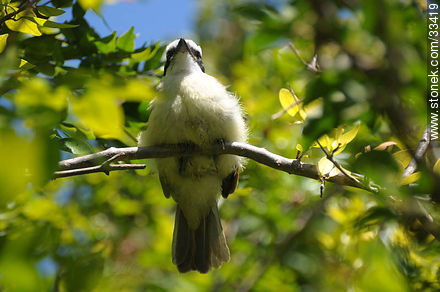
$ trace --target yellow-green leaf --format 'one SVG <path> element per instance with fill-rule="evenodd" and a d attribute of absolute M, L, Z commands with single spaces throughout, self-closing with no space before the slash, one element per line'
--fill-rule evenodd
<path fill-rule="evenodd" d="M 400 183 L 402 185 L 406 185 L 411 184 L 415 182 L 420 178 L 421 174 L 420 172 L 415 172 L 410 175 L 402 179 Z"/>
<path fill-rule="evenodd" d="M 402 169 L 406 168 L 409 164 L 412 158 L 410 154 L 409 154 L 407 150 L 402 150 L 392 154 L 393 156 L 400 165 Z"/>
<path fill-rule="evenodd" d="M 301 108 L 300 107 L 299 105 L 295 106 L 299 108 L 298 114 L 299 112 L 299 116 L 302 121 L 305 121 L 307 117 L 307 115 L 306 111 Z"/>
<path fill-rule="evenodd" d="M 340 171 L 337 167 L 333 167 L 333 169 L 329 172 L 328 177 L 332 177 L 337 175 L 341 172 Z"/>
<path fill-rule="evenodd" d="M 333 153 L 334 157 L 335 156 L 341 153 L 345 149 L 347 144 L 343 144 L 339 145 L 339 146 L 338 150 Z M 333 150 L 337 148 L 335 146 L 335 148 Z"/>
<path fill-rule="evenodd" d="M 440 159 L 434 164 L 433 171 L 436 172 L 439 176 L 440 174 Z"/>
<path fill-rule="evenodd" d="M 19 68 L 23 70 L 27 70 L 35 67 L 36 66 L 32 64 L 23 59 L 20 59 L 20 61 Z"/>
<path fill-rule="evenodd" d="M 125 100 L 128 101 L 144 101 L 153 99 L 156 94 L 156 93 L 153 88 L 153 85 L 148 83 L 147 81 L 143 80 L 130 79 L 127 83 L 121 90 L 120 96 Z"/>
<path fill-rule="evenodd" d="M 291 105 L 298 101 L 297 100 L 290 91 L 284 88 L 281 88 L 279 92 L 279 99 L 283 109 L 287 110 L 287 113 L 292 116 L 295 116 L 299 109 L 298 104 L 294 106 Z"/>
<path fill-rule="evenodd" d="M 340 143 L 340 141 L 344 132 L 344 129 L 340 126 L 334 130 L 335 135 L 334 135 L 336 143 Z"/>
<path fill-rule="evenodd" d="M 131 62 L 137 62 L 146 61 L 150 59 L 156 54 L 160 47 L 160 43 L 158 43 L 153 47 L 151 47 L 151 46 L 142 51 L 137 53 L 133 53 L 131 56 Z"/>
<path fill-rule="evenodd" d="M 322 157 L 318 163 L 318 170 L 321 176 L 325 176 L 331 172 L 334 166 L 334 164 L 329 160 L 325 157 Z"/>
<path fill-rule="evenodd" d="M 359 122 L 354 128 L 343 134 L 342 135 L 339 140 L 339 143 L 343 144 L 347 144 L 353 140 L 356 136 L 360 127 L 360 126 Z"/>
<path fill-rule="evenodd" d="M 86 11 L 89 9 L 92 9 L 96 11 L 99 11 L 100 6 L 102 2 L 102 0 L 78 0 L 78 1 L 82 8 Z"/>
<path fill-rule="evenodd" d="M 111 138 L 120 139 L 123 135 L 123 113 L 121 108 L 116 103 L 113 97 L 113 93 L 111 91 L 99 86 L 97 89 L 93 88 L 81 98 L 73 101 L 73 111 L 84 124 L 98 136 L 104 138 Z"/>
<path fill-rule="evenodd" d="M 19 109 L 40 106 L 45 106 L 52 109 L 61 111 L 66 108 L 67 102 L 67 98 L 70 92 L 67 88 L 63 87 L 59 87 L 52 91 L 46 80 L 38 78 L 33 78 L 26 82 L 20 89 L 15 97 L 15 101 Z M 26 61 L 22 60 L 23 61 L 27 63 Z"/>
<path fill-rule="evenodd" d="M 304 107 L 305 113 L 306 111 L 307 116 L 317 118 L 322 116 L 323 108 L 323 98 L 321 97 L 322 98 L 318 98 L 312 101 L 306 105 Z"/>
<path fill-rule="evenodd" d="M 326 134 L 322 136 L 318 139 L 318 140 L 322 147 L 326 147 L 330 145 L 330 139 L 328 135 Z M 317 143 L 315 147 L 320 148 L 320 147 Z"/>
<path fill-rule="evenodd" d="M 7 42 L 8 34 L 1 34 L 0 37 L 0 53 L 2 53 L 6 46 Z"/>
<path fill-rule="evenodd" d="M 303 148 L 301 144 L 297 144 L 296 146 L 296 150 L 302 153 L 303 152 Z"/>
<path fill-rule="evenodd" d="M 35 13 L 34 15 L 33 12 L 25 11 L 22 12 L 17 14 L 16 17 L 17 20 L 10 19 L 5 22 L 7 27 L 11 30 L 14 31 L 31 34 L 31 35 L 38 36 L 42 35 L 42 34 L 39 29 L 37 23 L 30 19 L 36 18 L 35 17 Z"/>

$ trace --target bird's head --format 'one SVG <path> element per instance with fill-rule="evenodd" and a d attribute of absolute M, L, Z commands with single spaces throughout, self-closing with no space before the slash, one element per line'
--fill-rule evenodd
<path fill-rule="evenodd" d="M 191 73 L 197 71 L 205 72 L 205 71 L 202 59 L 202 50 L 195 42 L 191 40 L 186 40 L 181 38 L 175 40 L 168 45 L 165 51 L 166 57 L 166 61 L 164 69 L 164 76 L 168 74 Z"/>

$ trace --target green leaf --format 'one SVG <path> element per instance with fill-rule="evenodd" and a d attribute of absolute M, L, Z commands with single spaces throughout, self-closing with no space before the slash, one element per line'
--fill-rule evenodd
<path fill-rule="evenodd" d="M 65 11 L 57 8 L 55 8 L 48 6 L 37 6 L 37 8 L 38 12 L 45 16 L 49 17 L 52 16 L 57 16 L 61 15 L 65 13 Z"/>
<path fill-rule="evenodd" d="M 117 39 L 117 47 L 122 50 L 128 52 L 132 52 L 134 49 L 134 38 L 135 40 L 134 31 L 134 26 L 132 26 L 129 31 Z"/>
<path fill-rule="evenodd" d="M 80 25 L 73 24 L 59 23 L 48 20 L 46 20 L 42 26 L 44 27 L 55 28 L 74 28 L 79 26 Z"/>
<path fill-rule="evenodd" d="M 100 40 L 94 42 L 99 52 L 106 54 L 116 51 L 116 32 L 115 30 L 112 34 Z"/>
<path fill-rule="evenodd" d="M 151 46 L 142 51 L 137 53 L 132 53 L 130 62 L 131 60 L 134 64 L 135 63 L 143 61 L 147 61 L 153 57 L 158 51 L 160 47 L 159 43 L 158 43 L 153 47 L 151 47 Z"/>
<path fill-rule="evenodd" d="M 8 34 L 1 34 L 0 37 L 0 53 L 2 53 L 6 46 L 7 42 Z"/>
<path fill-rule="evenodd" d="M 96 139 L 96 137 L 93 133 L 93 132 L 82 127 L 76 122 L 64 122 L 60 124 L 60 128 L 66 135 L 70 137 L 74 137 L 82 139 L 92 140 Z"/>
<path fill-rule="evenodd" d="M 69 149 L 71 153 L 75 154 L 76 155 L 83 155 L 93 153 L 93 150 L 91 146 L 86 142 L 82 140 L 73 138 L 63 138 L 65 139 L 61 139 L 61 141 L 65 147 Z"/>
<path fill-rule="evenodd" d="M 67 8 L 72 6 L 73 4 L 73 0 L 52 0 L 51 3 L 55 6 L 53 7 L 60 8 Z"/>

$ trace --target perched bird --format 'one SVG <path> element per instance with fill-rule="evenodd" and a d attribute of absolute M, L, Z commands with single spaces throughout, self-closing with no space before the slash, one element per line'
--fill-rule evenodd
<path fill-rule="evenodd" d="M 245 142 L 247 138 L 247 129 L 244 121 L 242 109 L 236 96 L 232 94 L 216 79 L 206 73 L 202 60 L 202 50 L 195 42 L 181 38 L 170 43 L 166 49 L 166 60 L 163 77 L 158 87 L 160 92 L 159 97 L 152 102 L 152 109 L 147 128 L 139 137 L 139 146 L 146 146 L 169 144 L 194 145 L 202 148 L 227 141 Z M 240 170 L 243 168 L 244 159 L 234 155 L 194 155 L 155 159 L 160 181 L 165 197 L 172 197 L 177 203 L 173 236 L 172 253 L 173 262 L 182 273 L 194 270 L 205 273 L 213 267 L 217 268 L 230 259 L 230 254 L 220 220 L 217 201 L 220 195 L 226 198 L 235 191 L 238 184 Z"/>

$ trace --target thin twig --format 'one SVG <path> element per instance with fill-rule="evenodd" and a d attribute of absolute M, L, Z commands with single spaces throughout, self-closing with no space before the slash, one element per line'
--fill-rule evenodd
<path fill-rule="evenodd" d="M 335 167 L 337 167 L 340 172 L 341 170 L 341 173 L 350 179 L 357 183 L 360 183 L 360 181 L 356 178 L 350 174 L 346 172 L 338 162 L 334 160 L 333 155 L 334 152 L 330 154 L 321 144 L 319 141 L 320 140 L 316 140 L 317 144 L 319 145 L 321 149 L 325 154 L 328 160 L 332 162 L 333 163 Z M 335 151 L 337 150 L 336 148 Z"/>
<path fill-rule="evenodd" d="M 305 99 L 298 99 L 295 93 L 291 87 L 290 85 L 289 87 L 289 92 L 290 92 L 292 96 L 295 101 L 286 108 L 277 113 L 272 115 L 271 118 L 273 120 L 280 118 L 283 115 L 287 112 L 292 108 L 303 101 Z"/>
<path fill-rule="evenodd" d="M 294 42 L 289 42 L 288 44 L 291 49 L 295 54 L 299 60 L 303 63 L 306 68 L 311 71 L 316 73 L 321 72 L 319 65 L 317 61 L 317 54 L 314 55 L 312 60 L 311 63 L 307 63 L 300 55 L 298 50 L 294 44 L 292 43 Z"/>
<path fill-rule="evenodd" d="M 21 3 L 17 10 L 14 9 L 14 12 L 7 14 L 2 18 L 0 20 L 0 26 L 8 20 L 12 19 L 16 21 L 15 16 L 29 8 L 34 4 L 32 1 L 28 1 Z"/>
<path fill-rule="evenodd" d="M 54 179 L 58 178 L 74 176 L 87 174 L 103 172 L 107 174 L 108 175 L 110 171 L 122 170 L 135 169 L 143 169 L 147 166 L 144 164 L 115 164 L 111 165 L 101 165 L 90 167 L 83 168 L 58 171 L 55 172 L 53 177 Z"/>
<path fill-rule="evenodd" d="M 305 99 L 298 99 L 298 100 L 294 102 L 284 109 L 280 111 L 279 112 L 272 115 L 271 118 L 273 120 L 275 120 L 279 118 L 289 111 L 289 110 L 303 101 Z"/>

